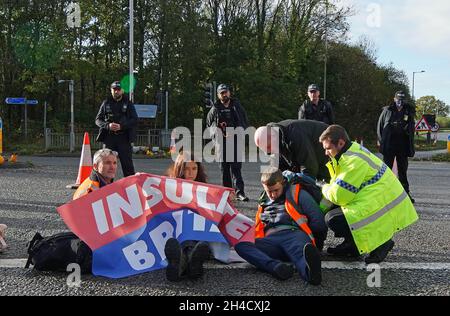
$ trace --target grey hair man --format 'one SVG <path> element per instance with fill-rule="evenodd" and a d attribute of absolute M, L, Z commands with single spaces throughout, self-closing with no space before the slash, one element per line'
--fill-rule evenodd
<path fill-rule="evenodd" d="M 118 153 L 107 148 L 105 148 L 98 151 L 94 154 L 93 165 L 93 170 L 89 178 L 88 178 L 83 182 L 75 193 L 73 199 L 77 199 L 91 192 L 99 189 L 113 182 L 116 175 L 117 169 L 117 161 Z"/>

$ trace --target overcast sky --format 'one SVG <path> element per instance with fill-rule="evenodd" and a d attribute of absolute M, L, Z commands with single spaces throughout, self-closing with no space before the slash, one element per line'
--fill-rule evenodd
<path fill-rule="evenodd" d="M 377 49 L 378 62 L 382 64 L 391 64 L 407 73 L 411 88 L 413 72 L 424 70 L 427 72 L 415 74 L 415 94 L 416 98 L 427 95 L 433 95 L 450 106 L 450 0 L 395 0 L 391 1 L 383 0 L 378 1 L 358 0 L 337 0 L 342 4 L 353 6 L 355 14 L 350 20 L 350 41 L 357 41 L 361 35 L 365 35 L 371 39 Z"/>

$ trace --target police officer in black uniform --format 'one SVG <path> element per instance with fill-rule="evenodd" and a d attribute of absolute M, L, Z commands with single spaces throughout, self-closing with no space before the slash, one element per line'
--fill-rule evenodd
<path fill-rule="evenodd" d="M 378 140 L 380 147 L 380 151 L 383 155 L 385 162 L 392 170 L 395 158 L 397 160 L 398 174 L 399 179 L 408 195 L 410 195 L 409 184 L 407 177 L 408 161 L 408 157 L 414 157 L 415 152 L 414 143 L 415 119 L 415 109 L 406 102 L 406 94 L 402 91 L 398 91 L 395 95 L 393 103 L 389 106 L 384 107 L 379 119 L 377 127 Z M 411 198 L 413 204 L 415 200 Z"/>
<path fill-rule="evenodd" d="M 122 89 L 120 82 L 116 81 L 111 84 L 111 96 L 103 102 L 97 115 L 96 120 L 96 124 L 100 129 L 99 135 L 96 141 L 103 142 L 105 147 L 118 152 L 123 172 L 124 177 L 134 175 L 135 171 L 132 158 L 132 144 L 135 140 L 137 123 L 138 117 L 134 106 Z"/>
<path fill-rule="evenodd" d="M 242 127 L 244 130 L 248 128 L 248 121 L 246 113 L 244 109 L 236 98 L 231 98 L 231 93 L 229 88 L 224 84 L 220 84 L 217 90 L 218 100 L 211 109 L 207 117 L 206 124 L 208 128 L 217 128 L 221 130 L 222 140 L 215 139 L 216 143 L 221 144 L 221 148 L 222 159 L 220 165 L 222 173 L 222 178 L 223 186 L 232 188 L 234 186 L 236 193 L 236 199 L 243 201 L 249 200 L 245 194 L 244 189 L 244 183 L 241 172 L 242 162 L 238 161 L 237 156 L 239 154 L 237 149 L 238 137 L 236 134 L 230 135 L 227 134 L 227 127 L 230 128 Z M 233 155 L 227 153 L 226 145 L 229 137 L 234 137 L 234 142 Z M 232 160 L 226 158 L 232 157 Z M 216 133 L 214 137 L 218 137 Z"/>
<path fill-rule="evenodd" d="M 298 120 L 302 119 L 320 121 L 326 124 L 330 125 L 335 124 L 335 117 L 333 109 L 331 103 L 323 99 L 320 99 L 320 91 L 319 86 L 315 84 L 311 84 L 308 88 L 308 94 L 309 100 L 304 101 L 304 103 L 300 106 L 298 114 Z"/>

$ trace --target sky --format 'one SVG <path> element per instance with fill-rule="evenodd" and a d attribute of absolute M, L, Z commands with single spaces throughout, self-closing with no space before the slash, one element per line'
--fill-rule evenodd
<path fill-rule="evenodd" d="M 349 40 L 356 43 L 361 36 L 368 37 L 374 45 L 377 51 L 378 63 L 384 65 L 392 63 L 395 68 L 402 70 L 407 74 L 412 91 L 413 72 L 425 71 L 425 73 L 416 73 L 414 94 L 417 99 L 423 96 L 432 95 L 450 105 L 450 0 L 381 0 L 377 1 L 361 0 L 334 0 L 339 5 L 353 6 L 354 15 L 349 19 L 350 25 Z"/>

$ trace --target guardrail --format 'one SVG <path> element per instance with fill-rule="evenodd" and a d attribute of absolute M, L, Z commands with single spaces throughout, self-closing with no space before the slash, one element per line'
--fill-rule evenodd
<path fill-rule="evenodd" d="M 143 146 L 152 148 L 153 147 L 168 148 L 170 145 L 170 140 L 171 130 L 168 131 L 160 129 L 150 129 L 146 131 L 138 131 L 134 146 Z M 50 129 L 46 129 L 45 134 L 45 150 L 58 149 L 66 149 L 70 150 L 70 133 L 55 133 Z M 93 149 L 100 149 L 104 144 L 95 141 L 98 135 L 98 130 L 95 131 L 88 131 L 92 150 Z M 82 133 L 75 133 L 75 149 L 80 151 L 82 146 L 84 137 L 84 132 Z"/>

